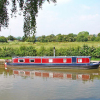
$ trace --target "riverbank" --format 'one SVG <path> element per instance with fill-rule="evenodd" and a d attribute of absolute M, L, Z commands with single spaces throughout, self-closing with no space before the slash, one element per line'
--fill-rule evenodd
<path fill-rule="evenodd" d="M 0 59 L 0 65 L 3 65 L 5 63 L 5 59 Z"/>

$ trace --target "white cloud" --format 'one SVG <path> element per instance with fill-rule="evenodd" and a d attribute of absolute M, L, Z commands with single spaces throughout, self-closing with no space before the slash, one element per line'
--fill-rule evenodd
<path fill-rule="evenodd" d="M 84 20 L 83 21 L 85 20 L 89 20 L 96 19 L 99 15 L 100 14 L 96 14 L 94 15 L 84 15 L 80 16 L 80 20 Z"/>

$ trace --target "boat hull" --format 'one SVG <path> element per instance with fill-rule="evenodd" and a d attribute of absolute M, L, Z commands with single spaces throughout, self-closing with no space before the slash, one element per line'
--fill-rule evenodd
<path fill-rule="evenodd" d="M 16 63 L 5 63 L 5 65 L 8 69 L 8 66 L 10 68 L 14 67 L 15 68 L 66 68 L 71 69 L 69 68 L 78 69 L 97 69 L 99 67 L 99 63 L 95 63 L 83 64 L 44 64 L 40 63 L 42 64 L 38 64 L 24 63 L 18 63 L 20 64 Z"/>

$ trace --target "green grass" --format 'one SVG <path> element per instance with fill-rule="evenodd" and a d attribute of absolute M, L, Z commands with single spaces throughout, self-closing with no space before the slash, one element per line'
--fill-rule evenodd
<path fill-rule="evenodd" d="M 84 44 L 89 46 L 92 47 L 90 46 L 99 47 L 100 46 L 100 42 L 49 42 L 43 43 L 37 42 L 33 44 L 34 43 L 28 42 L 23 42 L 13 41 L 15 42 L 1 43 L 0 44 L 0 48 L 5 47 L 13 47 L 14 48 L 22 46 L 33 46 L 37 49 L 41 47 L 42 46 L 44 46 L 46 48 L 52 47 L 61 48 L 67 48 L 80 46 L 81 48 Z"/>
<path fill-rule="evenodd" d="M 100 58 L 91 58 L 92 61 L 100 61 Z"/>
<path fill-rule="evenodd" d="M 12 59 L 12 57 L 0 57 L 0 59 Z"/>
<path fill-rule="evenodd" d="M 5 47 L 10 47 L 17 48 L 21 46 L 33 46 L 37 49 L 38 49 L 42 46 L 46 47 L 44 48 L 54 47 L 58 49 L 61 48 L 65 48 L 76 47 L 80 46 L 81 48 L 84 44 L 89 46 L 92 47 L 92 46 L 96 47 L 100 47 L 100 42 L 96 42 L 90 41 L 92 42 L 88 41 L 90 42 L 49 42 L 43 43 L 37 42 L 33 44 L 32 42 L 22 42 L 14 41 L 12 42 L 4 43 L 0 43 L 0 48 Z M 93 60 L 100 61 L 100 58 L 91 58 L 91 60 Z M 3 57 L 1 58 L 0 59 L 13 59 L 10 57 Z"/>

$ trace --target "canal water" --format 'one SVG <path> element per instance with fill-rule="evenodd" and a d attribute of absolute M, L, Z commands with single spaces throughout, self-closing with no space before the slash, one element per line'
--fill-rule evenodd
<path fill-rule="evenodd" d="M 64 69 L 65 70 L 59 69 L 52 69 L 54 70 L 48 69 L 9 69 L 5 70 L 4 68 L 0 68 L 0 100 L 100 100 L 100 73 L 99 69 L 92 70 L 88 70 Z"/>

